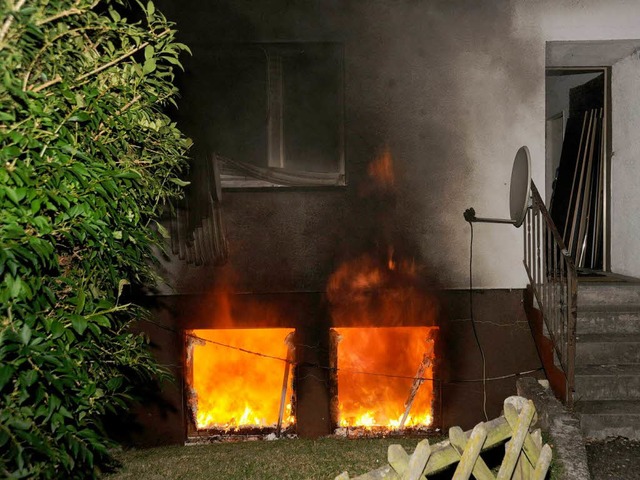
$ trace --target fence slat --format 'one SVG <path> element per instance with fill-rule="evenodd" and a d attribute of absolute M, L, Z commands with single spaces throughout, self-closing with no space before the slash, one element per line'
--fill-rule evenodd
<path fill-rule="evenodd" d="M 460 427 L 452 427 L 449 431 L 449 436 L 451 444 L 461 456 L 464 452 L 468 444 L 466 436 Z M 472 471 L 472 473 L 476 480 L 495 480 L 495 477 L 482 458 L 478 456 Z"/>
<path fill-rule="evenodd" d="M 542 449 L 543 444 L 541 431 L 540 429 L 536 429 L 531 435 L 531 436 L 536 446 L 538 452 Z"/>
<path fill-rule="evenodd" d="M 453 476 L 453 480 L 468 480 L 471 474 L 487 437 L 487 430 L 482 422 L 474 427 L 464 452 L 456 469 Z"/>
<path fill-rule="evenodd" d="M 520 413 L 516 429 L 505 454 L 503 461 L 497 476 L 497 480 L 510 480 L 517 462 L 526 437 L 529 431 L 529 427 L 535 413 L 535 407 L 530 399 Z"/>
<path fill-rule="evenodd" d="M 407 472 L 402 476 L 403 480 L 419 480 L 422 476 L 431 453 L 431 448 L 428 439 L 425 439 L 419 442 L 409 460 L 409 464 Z"/>
<path fill-rule="evenodd" d="M 398 476 L 402 478 L 408 470 L 410 457 L 401 445 L 394 444 L 389 446 L 388 451 L 388 463 L 398 475 Z"/>
<path fill-rule="evenodd" d="M 549 445 L 545 444 L 542 448 L 540 456 L 533 475 L 531 480 L 544 480 L 551 462 L 552 456 L 552 451 Z"/>
<path fill-rule="evenodd" d="M 534 467 L 538 460 L 540 448 L 537 447 L 531 436 L 527 434 L 524 441 L 523 448 L 525 454 L 531 466 Z M 505 402 L 504 407 L 504 415 L 512 429 L 515 431 L 517 427 L 518 417 L 518 413 L 514 407 L 514 406 Z"/>
<path fill-rule="evenodd" d="M 543 480 L 550 466 L 552 451 L 549 445 L 544 445 L 540 429 L 530 432 L 531 425 L 535 420 L 536 414 L 533 402 L 520 397 L 510 397 L 504 401 L 504 415 L 485 423 L 480 423 L 471 431 L 464 432 L 458 427 L 452 427 L 449 431 L 449 439 L 430 446 L 427 439 L 418 443 L 411 456 L 399 445 L 391 445 L 388 450 L 388 464 L 352 479 L 345 471 L 334 480 L 426 480 L 431 475 L 457 463 L 457 467 L 453 475 L 453 480 L 467 480 L 472 476 L 478 480 Z M 479 454 L 484 451 L 503 444 L 506 451 L 496 478 Z M 537 459 L 534 464 L 531 459 Z"/>
<path fill-rule="evenodd" d="M 528 460 L 523 453 L 520 453 L 513 473 L 510 480 L 530 480 L 530 477 L 533 472 L 533 469 L 528 462 Z M 511 441 L 507 441 L 505 445 L 505 452 L 509 448 Z"/>

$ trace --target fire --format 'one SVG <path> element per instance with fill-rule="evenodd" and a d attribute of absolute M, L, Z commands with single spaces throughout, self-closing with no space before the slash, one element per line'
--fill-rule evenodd
<path fill-rule="evenodd" d="M 393 187 L 395 182 L 395 176 L 392 156 L 389 148 L 387 146 L 381 154 L 368 165 L 368 175 L 379 188 L 389 189 Z"/>
<path fill-rule="evenodd" d="M 398 428 L 405 413 L 405 406 L 414 383 L 413 379 L 426 354 L 427 361 L 420 377 L 427 379 L 420 385 L 403 426 L 427 426 L 431 424 L 433 412 L 433 338 L 438 327 L 388 327 L 386 328 L 336 328 L 341 338 L 338 348 L 338 382 L 340 421 L 340 426 L 360 426 L 364 427 L 383 426 L 391 428 Z"/>
<path fill-rule="evenodd" d="M 327 287 L 327 297 L 331 304 L 331 312 L 334 326 L 370 325 L 374 326 L 431 325 L 435 323 L 436 311 L 436 301 L 428 292 L 426 286 L 421 283 L 420 270 L 414 260 L 403 258 L 397 259 L 390 247 L 387 255 L 364 254 L 354 259 L 342 263 L 330 277 Z"/>
<path fill-rule="evenodd" d="M 192 377 L 191 386 L 196 396 L 194 408 L 197 429 L 218 428 L 226 430 L 247 426 L 274 427 L 278 420 L 282 391 L 285 362 L 276 359 L 253 355 L 239 349 L 247 350 L 282 359 L 287 358 L 287 346 L 284 341 L 291 329 L 237 329 L 193 330 L 192 335 L 221 344 L 232 345 L 235 349 L 200 340 L 192 341 Z M 290 402 L 285 411 L 283 427 L 294 423 Z M 291 399 L 291 382 L 288 383 L 286 399 Z"/>

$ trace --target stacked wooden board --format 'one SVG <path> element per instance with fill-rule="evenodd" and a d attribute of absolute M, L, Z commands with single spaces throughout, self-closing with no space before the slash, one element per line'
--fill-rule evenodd
<path fill-rule="evenodd" d="M 560 162 L 556 176 L 550 210 L 551 215 L 577 267 L 599 270 L 603 268 L 603 227 L 605 168 L 605 149 L 603 108 L 595 108 L 571 117 L 567 121 Z"/>

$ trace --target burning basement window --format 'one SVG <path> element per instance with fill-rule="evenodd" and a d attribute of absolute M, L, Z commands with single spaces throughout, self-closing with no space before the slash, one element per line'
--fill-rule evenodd
<path fill-rule="evenodd" d="M 430 426 L 433 420 L 434 392 L 433 372 L 434 354 L 434 342 L 438 327 L 387 327 L 383 328 L 335 328 L 338 335 L 338 380 L 339 426 L 344 427 L 383 427 L 397 429 L 408 427 L 422 428 Z M 426 379 L 422 381 L 414 381 L 416 377 Z"/>
<path fill-rule="evenodd" d="M 187 364 L 190 368 L 189 379 L 191 390 L 189 402 L 197 430 L 211 429 L 228 431 L 244 428 L 275 428 L 281 415 L 283 428 L 295 423 L 291 410 L 291 383 L 288 379 L 288 364 L 280 359 L 287 359 L 292 329 L 242 329 L 192 330 L 188 335 Z M 247 352 L 261 352 L 261 356 Z"/>

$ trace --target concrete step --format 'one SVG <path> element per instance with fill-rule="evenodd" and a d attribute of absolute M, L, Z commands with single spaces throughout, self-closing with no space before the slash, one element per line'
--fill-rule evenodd
<path fill-rule="evenodd" d="M 578 309 L 577 328 L 577 334 L 640 334 L 640 305 L 627 305 L 625 306 L 613 306 L 607 307 L 599 306 L 596 309 L 582 308 Z"/>
<path fill-rule="evenodd" d="M 640 364 L 640 334 L 583 334 L 577 336 L 576 351 L 576 366 L 597 365 L 611 365 L 634 364 Z"/>
<path fill-rule="evenodd" d="M 584 282 L 578 284 L 578 308 L 580 309 L 586 306 L 609 305 L 640 305 L 640 283 L 632 282 L 625 283 L 611 282 Z"/>
<path fill-rule="evenodd" d="M 636 400 L 640 401 L 640 365 L 591 365 L 576 367 L 575 378 L 575 400 L 580 401 L 607 400 Z"/>
<path fill-rule="evenodd" d="M 613 436 L 620 436 L 636 440 L 640 440 L 640 401 L 634 400 L 606 400 L 604 401 L 584 401 L 576 402 L 574 411 L 578 416 L 584 437 L 602 439 Z"/>

